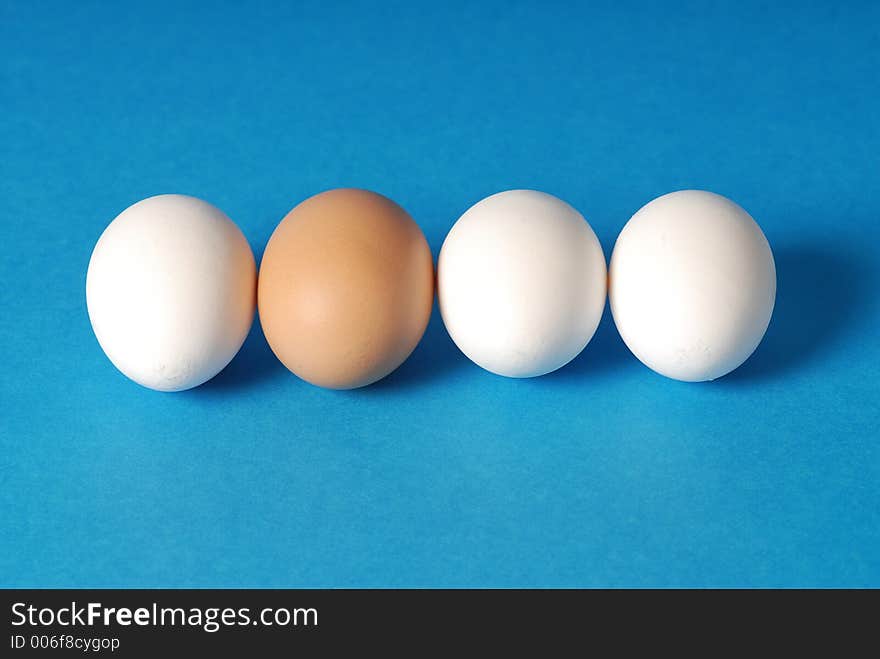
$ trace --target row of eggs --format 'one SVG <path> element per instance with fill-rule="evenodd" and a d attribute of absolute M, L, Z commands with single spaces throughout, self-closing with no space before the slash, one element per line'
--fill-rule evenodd
<path fill-rule="evenodd" d="M 335 189 L 300 202 L 278 225 L 268 243 L 258 273 L 252 250 L 239 228 L 219 209 L 200 199 L 174 194 L 151 197 L 128 207 L 105 229 L 91 255 L 86 284 L 88 313 L 97 339 L 112 363 L 130 379 L 155 390 L 178 391 L 198 386 L 219 373 L 238 352 L 251 327 L 256 307 L 269 347 L 289 370 L 314 385 L 338 389 L 362 387 L 387 376 L 411 354 L 425 331 L 433 305 L 435 282 L 442 319 L 453 341 L 469 359 L 490 372 L 511 377 L 535 377 L 563 367 L 586 347 L 598 326 L 608 297 L 618 332 L 637 359 L 664 376 L 687 381 L 713 380 L 737 368 L 756 349 L 768 326 L 775 301 L 776 275 L 772 252 L 761 229 L 744 209 L 719 194 L 694 190 L 674 192 L 650 201 L 628 221 L 615 243 L 609 268 L 595 232 L 576 209 L 554 196 L 533 190 L 510 190 L 485 198 L 466 211 L 446 236 L 435 270 L 428 243 L 418 225 L 399 205 L 382 195 L 359 189 Z"/>

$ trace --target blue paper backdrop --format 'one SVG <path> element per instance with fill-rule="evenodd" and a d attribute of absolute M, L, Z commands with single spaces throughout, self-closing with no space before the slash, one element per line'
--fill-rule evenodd
<path fill-rule="evenodd" d="M 417 2 L 323 2 L 1 2 L 0 7 L 0 350 L 0 584 L 8 586 L 847 586 L 880 585 L 880 449 L 878 445 L 878 239 L 880 235 L 880 4 L 873 2 Z M 293 205 L 320 190 L 340 186 L 373 188 L 400 202 L 420 222 L 436 255 L 451 224 L 472 203 L 503 188 L 530 187 L 559 195 L 588 217 L 608 255 L 618 232 L 634 211 L 663 192 L 692 187 L 714 190 L 738 201 L 759 221 L 776 253 L 779 281 L 776 313 L 764 342 L 744 367 L 716 383 L 686 384 L 661 378 L 640 364 L 623 346 L 608 315 L 582 357 L 555 374 L 524 382 L 481 371 L 455 350 L 436 313 L 421 345 L 404 367 L 376 386 L 353 392 L 322 391 L 296 379 L 274 359 L 256 325 L 238 358 L 215 380 L 188 393 L 162 394 L 140 388 L 114 370 L 90 332 L 83 283 L 91 249 L 106 224 L 129 204 L 156 193 L 181 192 L 210 200 L 239 223 L 259 257 L 274 226 Z"/>

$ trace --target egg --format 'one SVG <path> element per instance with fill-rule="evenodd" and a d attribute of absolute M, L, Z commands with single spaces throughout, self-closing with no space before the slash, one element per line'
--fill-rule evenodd
<path fill-rule="evenodd" d="M 452 227 L 442 246 L 438 262 L 438 298 L 442 318 L 453 341 L 469 359 L 488 371 L 505 376 L 521 378 L 542 375 L 562 367 L 584 350 L 600 322 L 606 299 L 606 264 L 602 248 L 591 227 L 577 210 L 554 196 L 533 190 L 512 190 L 489 196 L 468 209 Z"/>
<path fill-rule="evenodd" d="M 670 378 L 686 381 L 703 381 L 716 379 L 739 367 L 757 348 L 770 322 L 776 295 L 776 270 L 770 246 L 759 226 L 745 210 L 725 197 L 707 191 L 687 190 L 663 195 L 641 208 L 623 228 L 613 249 L 609 273 L 609 297 L 613 317 L 622 338 L 634 355 L 651 369 Z"/>
<path fill-rule="evenodd" d="M 312 384 L 334 389 L 349 389 L 369 385 L 394 371 L 413 351 L 425 331 L 433 305 L 434 272 L 431 252 L 421 229 L 402 207 L 380 194 L 360 189 L 335 189 L 318 194 L 297 205 L 278 225 L 267 244 L 260 268 L 258 290 L 259 317 L 267 340 L 276 357 L 293 373 Z"/>
<path fill-rule="evenodd" d="M 97 340 L 111 362 L 127 377 L 148 388 L 163 391 L 177 391 L 192 388 L 212 378 L 233 359 L 246 337 L 254 319 L 256 291 L 256 265 L 250 246 L 241 231 L 221 210 L 197 198 L 176 194 L 164 194 L 139 201 L 119 214 L 101 235 L 91 255 L 86 280 L 87 311 Z"/>

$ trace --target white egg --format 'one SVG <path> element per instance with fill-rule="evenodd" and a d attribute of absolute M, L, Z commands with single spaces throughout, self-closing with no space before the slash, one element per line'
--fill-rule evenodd
<path fill-rule="evenodd" d="M 441 249 L 438 265 L 438 293 L 441 316 L 452 339 L 467 357 L 486 370 L 509 377 L 533 377 L 553 371 L 568 363 L 582 351 L 595 332 L 603 312 L 606 296 L 606 264 L 601 245 L 590 226 L 574 208 L 556 197 L 532 190 L 515 190 L 497 193 L 475 204 L 454 224 Z"/>
<path fill-rule="evenodd" d="M 772 251 L 761 229 L 746 211 L 725 197 L 707 191 L 687 190 L 667 194 L 648 203 L 629 220 L 616 241 L 609 268 L 609 296 L 613 317 L 624 342 L 640 361 L 663 376 L 685 381 L 705 381 L 721 377 L 741 365 L 756 349 L 768 326 L 775 302 L 776 274 Z"/>
<path fill-rule="evenodd" d="M 162 391 L 179 391 L 200 385 L 221 371 L 238 352 L 252 325 L 255 307 L 256 273 L 254 256 L 241 230 L 221 211 L 203 200 L 181 195 L 160 195 L 143 200 L 127 208 L 109 224 L 93 250 L 87 274 L 86 292 L 89 317 L 97 339 L 111 362 L 125 375 L 143 386 Z"/>

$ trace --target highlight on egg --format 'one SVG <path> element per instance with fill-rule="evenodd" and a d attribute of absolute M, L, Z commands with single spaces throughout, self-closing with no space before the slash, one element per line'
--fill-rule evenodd
<path fill-rule="evenodd" d="M 400 366 L 415 348 L 426 329 L 433 305 L 434 273 L 431 251 L 421 229 L 402 207 L 378 193 L 358 189 L 336 189 L 320 193 L 300 203 L 284 217 L 269 240 L 260 267 L 258 289 L 259 318 L 271 350 L 290 371 L 310 383 L 331 389 L 350 389 L 365 386 L 383 378 Z"/>
<path fill-rule="evenodd" d="M 86 280 L 86 295 L 89 318 L 99 344 L 112 363 L 129 378 L 146 387 L 161 391 L 180 391 L 200 385 L 220 372 L 236 356 L 253 323 L 256 298 L 256 265 L 250 246 L 241 231 L 219 208 L 194 197 L 166 193 L 137 202 L 118 215 L 101 235 L 91 255 Z"/>
<path fill-rule="evenodd" d="M 740 366 L 756 350 L 769 324 L 776 299 L 776 269 L 770 245 L 757 223 L 743 208 L 723 196 L 706 191 L 686 190 L 663 195 L 642 207 L 623 228 L 614 246 L 609 271 L 609 298 L 613 317 L 622 339 L 637 358 L 654 371 L 673 379 L 688 381 L 705 381 L 719 378 Z"/>

